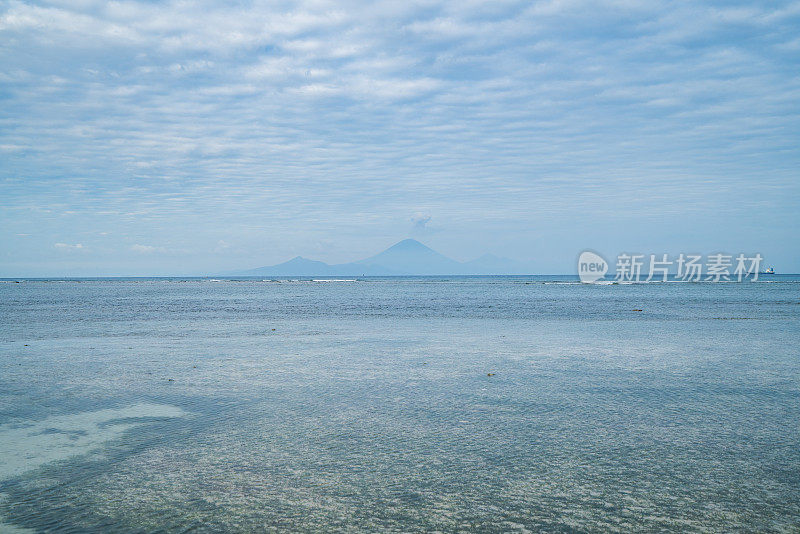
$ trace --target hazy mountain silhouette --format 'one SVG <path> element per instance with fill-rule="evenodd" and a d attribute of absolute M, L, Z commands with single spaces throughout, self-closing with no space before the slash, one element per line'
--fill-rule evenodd
<path fill-rule="evenodd" d="M 431 249 L 418 241 L 411 239 L 405 239 L 376 255 L 354 263 L 361 265 L 378 267 L 405 274 L 457 274 L 462 272 L 462 264 L 443 255 Z"/>
<path fill-rule="evenodd" d="M 270 274 L 280 276 L 311 276 L 325 274 L 329 273 L 331 266 L 323 262 L 312 260 L 298 256 L 290 260 L 277 265 L 255 269 L 248 271 L 242 274 L 247 274 L 251 273 L 255 275 L 266 274 Z"/>
<path fill-rule="evenodd" d="M 405 275 L 445 275 L 468 274 L 524 274 L 533 272 L 523 264 L 515 261 L 487 254 L 471 261 L 462 263 L 447 257 L 437 252 L 414 239 L 405 239 L 376 255 L 356 262 L 332 265 L 298 256 L 284 263 L 240 272 L 235 274 L 246 276 L 378 276 Z"/>

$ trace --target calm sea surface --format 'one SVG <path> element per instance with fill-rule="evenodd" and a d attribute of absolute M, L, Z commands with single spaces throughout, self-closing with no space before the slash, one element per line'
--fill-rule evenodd
<path fill-rule="evenodd" d="M 669 283 L 630 285 L 579 285 L 563 277 L 495 277 L 362 279 L 355 281 L 294 281 L 165 279 L 2 282 L 0 286 L 0 532 L 373 531 L 800 531 L 800 277 L 774 276 L 756 283 Z"/>

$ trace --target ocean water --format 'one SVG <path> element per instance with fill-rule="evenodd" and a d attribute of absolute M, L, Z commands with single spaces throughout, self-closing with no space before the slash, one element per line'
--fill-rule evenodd
<path fill-rule="evenodd" d="M 353 281 L 292 281 L 172 279 L 9 281 L 0 284 L 0 532 L 538 531 L 800 532 L 800 277 L 776 276 L 756 283 L 671 283 L 624 285 L 580 285 L 565 277 L 370 278 Z"/>

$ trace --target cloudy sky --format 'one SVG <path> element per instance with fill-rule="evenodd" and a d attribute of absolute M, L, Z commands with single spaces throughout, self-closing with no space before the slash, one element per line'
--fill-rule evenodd
<path fill-rule="evenodd" d="M 64 0 L 27 2 L 1 0 L 0 5 L 0 275 L 202 274 L 273 264 L 298 255 L 335 263 L 369 256 L 409 235 L 456 259 L 467 260 L 486 252 L 531 262 L 541 273 L 574 272 L 576 254 L 588 247 L 612 256 L 619 252 L 760 252 L 781 272 L 800 270 L 800 2 L 613 2 L 551 1 L 229 2 Z"/>

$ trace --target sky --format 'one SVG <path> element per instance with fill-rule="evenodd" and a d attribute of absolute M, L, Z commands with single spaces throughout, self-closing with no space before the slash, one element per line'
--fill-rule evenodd
<path fill-rule="evenodd" d="M 409 236 L 461 262 L 488 253 L 529 263 L 540 273 L 574 273 L 577 255 L 588 248 L 611 258 L 622 251 L 647 253 L 760 253 L 779 273 L 800 271 L 800 2 L 511 1 L 233 2 L 59 0 L 28 2 L 0 0 L 0 276 L 198 275 L 272 265 L 298 255 L 335 264 L 369 256 Z"/>

